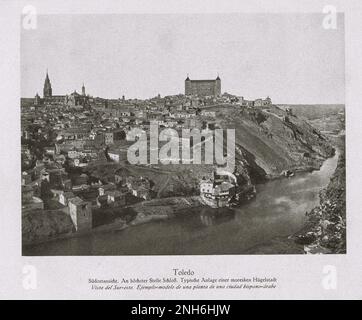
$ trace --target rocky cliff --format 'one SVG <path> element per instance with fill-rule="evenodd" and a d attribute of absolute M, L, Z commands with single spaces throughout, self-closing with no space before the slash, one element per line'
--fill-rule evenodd
<path fill-rule="evenodd" d="M 268 177 L 274 177 L 279 175 L 283 170 L 305 170 L 318 169 L 326 158 L 333 155 L 334 150 L 328 139 L 317 130 L 305 121 L 273 105 L 268 107 L 251 109 L 247 108 L 237 109 L 233 108 L 229 109 L 225 108 L 217 110 L 217 118 L 220 126 L 230 128 L 235 128 L 236 132 L 237 158 L 241 160 L 245 159 L 252 178 L 261 178 L 264 174 Z"/>

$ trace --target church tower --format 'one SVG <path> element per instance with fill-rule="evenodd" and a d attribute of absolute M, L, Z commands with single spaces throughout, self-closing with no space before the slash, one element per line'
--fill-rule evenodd
<path fill-rule="evenodd" d="M 43 95 L 44 99 L 46 97 L 51 97 L 52 95 L 52 89 L 48 74 L 48 71 L 47 71 L 45 80 L 44 85 L 43 91 Z"/>
<path fill-rule="evenodd" d="M 82 95 L 85 96 L 86 95 L 85 91 L 85 87 L 83 82 L 82 89 Z"/>

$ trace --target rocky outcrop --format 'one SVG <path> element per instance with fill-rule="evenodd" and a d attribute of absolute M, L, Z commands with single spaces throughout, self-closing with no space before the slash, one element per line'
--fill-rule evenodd
<path fill-rule="evenodd" d="M 36 242 L 40 242 L 49 240 L 59 235 L 67 234 L 72 232 L 73 226 L 70 216 L 62 211 L 55 210 L 49 211 L 45 210 L 35 210 L 30 212 L 23 216 L 22 221 L 22 240 L 24 245 L 30 244 Z"/>

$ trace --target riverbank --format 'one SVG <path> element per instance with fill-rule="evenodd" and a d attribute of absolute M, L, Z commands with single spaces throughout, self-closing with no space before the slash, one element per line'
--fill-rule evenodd
<path fill-rule="evenodd" d="M 342 254 L 346 253 L 346 191 L 345 152 L 343 147 L 340 153 L 336 169 L 327 187 L 320 192 L 320 205 L 307 213 L 308 217 L 308 222 L 304 229 L 293 237 L 295 242 L 304 246 L 305 253 L 312 254 L 324 253 L 337 254 Z"/>
<path fill-rule="evenodd" d="M 265 243 L 256 246 L 249 249 L 246 253 L 253 254 L 341 254 L 346 253 L 346 197 L 345 188 L 346 184 L 345 169 L 345 159 L 344 136 L 336 145 L 338 157 L 337 166 L 327 186 L 319 192 L 320 204 L 306 213 L 307 219 L 302 228 L 296 232 L 288 236 L 276 237 Z"/>
<path fill-rule="evenodd" d="M 89 230 L 74 232 L 72 223 L 69 216 L 63 213 L 57 215 L 55 211 L 48 214 L 45 212 L 33 212 L 31 215 L 32 219 L 29 222 L 30 215 L 24 218 L 23 225 L 23 245 L 25 248 L 44 243 L 66 239 L 83 237 L 91 234 L 102 233 L 117 231 L 121 231 L 130 227 L 152 222 L 168 219 L 174 217 L 175 213 L 190 209 L 200 208 L 205 206 L 199 196 L 192 196 L 188 197 L 175 197 L 156 199 L 140 202 L 120 210 L 119 216 L 122 216 L 124 212 L 132 210 L 135 218 L 128 222 L 126 220 L 119 217 L 112 222 L 95 227 Z M 34 232 L 26 232 L 29 228 Z M 27 236 L 29 233 L 32 237 Z"/>

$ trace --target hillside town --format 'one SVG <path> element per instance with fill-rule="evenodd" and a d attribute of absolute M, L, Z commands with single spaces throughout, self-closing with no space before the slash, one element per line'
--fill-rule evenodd
<path fill-rule="evenodd" d="M 73 231 L 91 230 L 103 212 L 124 208 L 134 203 L 162 197 L 161 190 L 154 191 L 154 181 L 136 171 L 122 170 L 127 164 L 127 151 L 132 142 L 128 134 L 133 127 L 149 132 L 151 121 L 158 123 L 160 128 L 172 128 L 179 131 L 185 128 L 191 129 L 195 128 L 202 129 L 221 127 L 217 120 L 215 107 L 233 107 L 252 110 L 259 107 L 271 106 L 272 102 L 269 96 L 265 99 L 247 100 L 240 96 L 235 96 L 227 93 L 221 94 L 221 80 L 219 76 L 214 80 L 192 80 L 187 76 L 185 83 L 185 94 L 169 96 L 157 96 L 146 100 L 121 98 L 113 99 L 94 97 L 87 93 L 84 83 L 79 94 L 76 90 L 66 95 L 53 95 L 52 85 L 47 71 L 45 79 L 42 99 L 37 92 L 34 98 L 21 98 L 22 215 L 28 215 L 35 211 L 60 212 L 70 216 L 73 224 Z M 223 178 L 221 174 L 215 174 L 200 180 L 192 195 L 201 195 L 209 206 L 227 206 L 237 193 L 238 184 L 236 176 Z M 101 169 L 108 168 L 110 164 L 117 164 L 115 172 Z M 158 166 L 152 166 L 151 170 L 163 170 Z M 172 189 L 167 196 L 173 196 Z"/>

